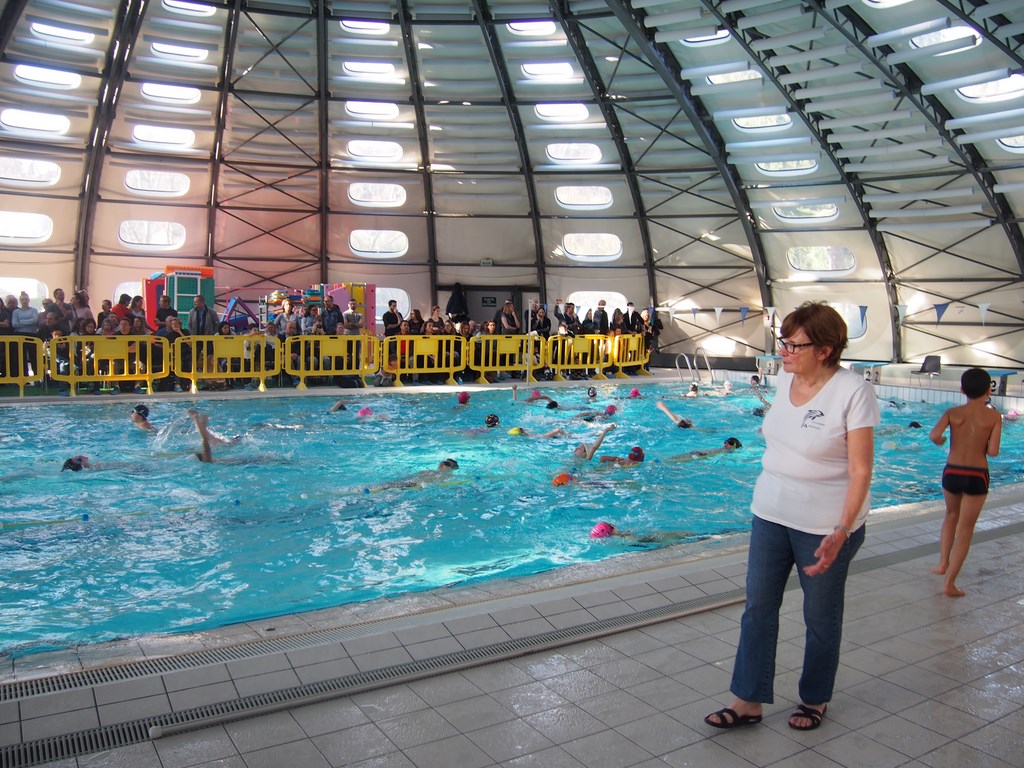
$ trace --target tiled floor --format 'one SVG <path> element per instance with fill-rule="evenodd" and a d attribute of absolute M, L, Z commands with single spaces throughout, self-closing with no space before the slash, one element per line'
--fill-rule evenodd
<path fill-rule="evenodd" d="M 941 596 L 941 578 L 930 574 L 941 515 L 935 510 L 873 521 L 849 584 L 843 652 L 837 692 L 822 728 L 805 734 L 790 730 L 785 721 L 793 706 L 803 635 L 798 591 L 786 595 L 774 705 L 767 706 L 764 724 L 724 733 L 703 725 L 702 716 L 732 700 L 728 688 L 742 605 L 734 603 L 558 647 L 343 696 L 48 764 L 58 766 L 90 766 L 259 768 L 341 766 L 367 768 L 489 768 L 495 766 L 561 768 L 812 766 L 845 768 L 1024 766 L 1024 581 L 1019 573 L 1024 549 L 1024 490 L 1017 488 L 990 499 L 960 582 L 968 596 L 957 600 Z M 639 570 L 575 584 L 548 583 L 526 594 L 481 594 L 409 617 L 391 616 L 339 641 L 312 634 L 296 648 L 62 691 L 0 702 L 0 744 L 61 733 L 365 671 L 660 608 L 706 596 L 729 598 L 744 578 L 743 552 L 724 550 L 698 560 L 659 555 Z"/>

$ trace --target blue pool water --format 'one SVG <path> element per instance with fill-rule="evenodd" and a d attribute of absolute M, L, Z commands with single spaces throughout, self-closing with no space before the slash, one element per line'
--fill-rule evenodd
<path fill-rule="evenodd" d="M 595 402 L 587 404 L 584 390 L 546 390 L 565 407 L 554 411 L 512 400 L 508 391 L 473 392 L 469 406 L 455 407 L 455 394 L 352 392 L 347 411 L 327 413 L 333 397 L 199 402 L 215 433 L 239 440 L 213 449 L 217 464 L 200 464 L 191 452 L 200 442 L 183 402 L 150 402 L 157 435 L 131 427 L 126 403 L 98 402 L 4 407 L 0 443 L 3 453 L 0 546 L 0 652 L 17 653 L 155 632 L 192 630 L 496 577 L 521 575 L 621 554 L 635 544 L 587 537 L 596 520 L 609 520 L 638 534 L 685 530 L 684 541 L 717 537 L 747 529 L 749 500 L 763 448 L 750 395 L 685 399 L 680 385 L 646 385 L 643 399 L 621 399 L 629 389 L 603 384 Z M 941 497 L 937 481 L 946 451 L 929 444 L 926 433 L 943 408 L 914 403 L 903 410 L 884 408 L 873 494 L 875 508 Z M 647 462 L 635 468 L 582 467 L 578 484 L 552 487 L 551 478 L 572 468 L 571 449 L 579 440 L 591 441 L 600 425 L 581 421 L 580 410 L 602 410 L 610 403 L 621 409 L 600 453 L 624 456 L 634 444 L 645 447 Z M 991 463 L 994 486 L 1024 481 L 1024 424 L 1007 424 L 1002 455 Z M 448 480 L 419 487 L 381 487 L 437 465 L 445 457 L 455 457 L 461 466 Z M 717 447 L 730 435 L 745 445 L 736 453 L 689 462 L 669 459 L 692 449 Z M 693 430 L 676 429 L 653 405 L 663 394 L 673 410 L 697 422 Z M 64 459 L 82 452 L 101 465 L 93 471 L 59 472 Z M 570 435 L 551 439 L 508 435 L 514 425 L 536 434 L 561 426 Z M 498 430 L 481 430 L 488 413 L 501 416 Z M 356 417 L 361 405 L 375 411 L 368 419 Z M 911 419 L 926 425 L 922 431 L 906 428 Z"/>

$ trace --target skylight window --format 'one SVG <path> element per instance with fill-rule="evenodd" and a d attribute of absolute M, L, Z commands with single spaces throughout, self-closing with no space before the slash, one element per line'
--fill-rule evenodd
<path fill-rule="evenodd" d="M 868 6 L 874 8 L 883 9 L 896 7 L 913 1 L 911 0 L 862 0 L 863 3 Z"/>
<path fill-rule="evenodd" d="M 394 162 L 400 160 L 403 155 L 402 147 L 398 142 L 374 140 L 352 140 L 347 143 L 347 150 L 349 155 L 356 159 L 386 162 Z"/>
<path fill-rule="evenodd" d="M 738 82 L 762 79 L 762 75 L 759 71 L 751 69 L 747 69 L 728 73 L 713 75 L 709 75 L 707 78 L 708 83 L 715 85 L 719 85 Z"/>
<path fill-rule="evenodd" d="M 177 197 L 185 195 L 190 187 L 190 179 L 186 174 L 168 171 L 160 171 L 144 169 L 131 169 L 125 175 L 125 187 L 131 192 L 142 196 L 165 197 Z"/>
<path fill-rule="evenodd" d="M 15 67 L 14 74 L 17 79 L 32 86 L 39 87 L 70 90 L 80 87 L 82 77 L 76 73 L 21 64 Z"/>
<path fill-rule="evenodd" d="M 398 118 L 399 114 L 399 108 L 397 104 L 380 102 L 350 101 L 345 104 L 346 113 L 353 117 L 361 119 L 382 120 L 394 120 Z"/>
<path fill-rule="evenodd" d="M 855 267 L 856 261 L 852 250 L 845 246 L 833 245 L 823 245 L 819 246 L 794 246 L 787 249 L 787 261 L 793 270 L 808 272 L 848 272 Z"/>
<path fill-rule="evenodd" d="M 201 62 L 206 60 L 210 54 L 207 49 L 194 47 L 156 42 L 151 42 L 151 49 L 153 54 L 160 58 L 177 61 Z"/>
<path fill-rule="evenodd" d="M 573 261 L 588 263 L 605 263 L 618 260 L 623 254 L 622 240 L 616 235 L 609 233 L 568 233 L 563 236 L 561 248 L 567 258 Z"/>
<path fill-rule="evenodd" d="M 785 113 L 781 114 L 734 118 L 732 122 L 738 129 L 746 131 L 775 131 L 787 129 L 792 125 L 792 120 L 791 116 Z"/>
<path fill-rule="evenodd" d="M 356 182 L 348 186 L 348 194 L 350 201 L 357 205 L 364 207 L 395 208 L 405 204 L 407 197 L 405 188 L 398 184 L 386 183 Z"/>
<path fill-rule="evenodd" d="M 178 0 L 163 0 L 163 6 L 167 10 L 185 15 L 204 17 L 212 16 L 215 12 L 215 8 L 206 5 Z"/>
<path fill-rule="evenodd" d="M 1018 135 L 1010 137 L 1005 137 L 998 140 L 999 145 L 1006 150 L 1017 153 L 1024 153 L 1024 135 Z"/>
<path fill-rule="evenodd" d="M 347 61 L 342 64 L 343 71 L 347 74 L 351 76 L 369 79 L 387 77 L 394 77 L 396 70 L 395 64 L 388 62 L 358 61 Z"/>
<path fill-rule="evenodd" d="M 385 22 L 354 20 L 341 20 L 340 25 L 343 30 L 354 34 L 380 36 L 385 35 L 390 31 L 390 24 Z"/>
<path fill-rule="evenodd" d="M 692 47 L 702 47 L 711 46 L 723 43 L 731 38 L 731 34 L 728 29 L 723 28 L 710 35 L 696 36 L 679 40 L 682 44 Z"/>
<path fill-rule="evenodd" d="M 141 124 L 135 126 L 132 133 L 133 138 L 137 143 L 159 145 L 166 147 L 188 148 L 194 145 L 196 137 L 195 132 L 189 129 L 174 128 Z"/>
<path fill-rule="evenodd" d="M 838 218 L 839 206 L 833 203 L 821 203 L 802 202 L 798 203 L 780 204 L 772 206 L 772 211 L 777 218 L 784 222 L 801 221 L 812 219 L 821 222 L 834 220 Z"/>
<path fill-rule="evenodd" d="M 609 208 L 612 204 L 613 200 L 612 192 L 608 187 L 595 185 L 591 186 L 572 186 L 566 185 L 556 187 L 555 198 L 560 206 L 569 210 L 601 210 Z"/>
<path fill-rule="evenodd" d="M 963 42 L 961 46 L 935 54 L 937 56 L 944 56 L 960 52 L 981 45 L 981 35 L 974 29 L 967 26 L 960 25 L 912 37 L 909 44 L 914 48 L 927 48 L 942 43 L 959 40 Z"/>
<path fill-rule="evenodd" d="M 199 88 L 151 83 L 144 83 L 141 88 L 142 95 L 152 101 L 165 103 L 180 104 L 190 104 L 198 102 L 201 96 Z"/>
<path fill-rule="evenodd" d="M 596 144 L 588 143 L 553 143 L 546 146 L 546 154 L 551 162 L 566 164 L 591 164 L 600 162 L 602 158 L 602 152 Z"/>
<path fill-rule="evenodd" d="M 966 100 L 982 103 L 994 103 L 1018 98 L 1024 94 L 1024 75 L 1018 74 L 1013 74 L 1008 77 L 999 79 L 976 85 L 966 86 L 957 89 L 957 93 Z"/>
<path fill-rule="evenodd" d="M 527 22 L 511 22 L 507 24 L 508 30 L 514 34 L 524 36 L 531 36 L 536 37 L 549 36 L 555 33 L 556 29 L 556 24 L 552 21 L 529 21 Z"/>
<path fill-rule="evenodd" d="M 0 211 L 0 243 L 7 245 L 30 245 L 44 242 L 49 239 L 53 231 L 53 220 L 48 216 L 43 214 L 17 211 Z"/>
<path fill-rule="evenodd" d="M 184 245 L 186 238 L 186 228 L 181 224 L 176 222 L 145 220 L 126 220 L 121 222 L 118 228 L 118 237 L 122 244 L 130 248 L 137 249 L 167 251 L 175 250 Z"/>
<path fill-rule="evenodd" d="M 569 62 L 534 62 L 521 64 L 521 71 L 526 78 L 535 80 L 558 81 L 562 81 L 572 79 L 574 75 L 572 64 Z"/>
<path fill-rule="evenodd" d="M 572 123 L 586 121 L 589 117 L 589 108 L 583 103 L 548 103 L 535 105 L 534 109 L 537 117 L 544 121 Z"/>
<path fill-rule="evenodd" d="M 796 176 L 809 174 L 815 171 L 818 167 L 818 162 L 813 159 L 807 159 L 805 160 L 773 161 L 760 162 L 756 163 L 755 167 L 764 174 L 770 176 Z"/>
<path fill-rule="evenodd" d="M 61 174 L 61 169 L 58 164 L 47 161 L 6 156 L 0 156 L 0 185 L 16 187 L 40 187 L 53 186 L 59 181 Z"/>
<path fill-rule="evenodd" d="M 68 132 L 71 124 L 70 119 L 63 115 L 45 113 L 9 108 L 0 111 L 0 124 L 10 129 L 26 132 L 56 134 L 62 135 Z"/>
<path fill-rule="evenodd" d="M 349 246 L 353 253 L 361 258 L 374 259 L 389 259 L 400 258 L 408 252 L 409 242 L 407 235 L 403 232 L 394 230 L 356 229 L 349 234 Z"/>
<path fill-rule="evenodd" d="M 31 33 L 42 39 L 60 43 L 65 45 L 69 44 L 88 45 L 94 41 L 95 35 L 91 33 L 38 22 L 33 22 L 30 26 Z"/>

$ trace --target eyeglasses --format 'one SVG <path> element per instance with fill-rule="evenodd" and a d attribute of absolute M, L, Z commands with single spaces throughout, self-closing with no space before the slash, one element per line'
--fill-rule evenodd
<path fill-rule="evenodd" d="M 777 339 L 778 348 L 790 354 L 798 353 L 803 348 L 815 346 L 814 342 L 798 343 L 789 342 L 783 339 Z"/>

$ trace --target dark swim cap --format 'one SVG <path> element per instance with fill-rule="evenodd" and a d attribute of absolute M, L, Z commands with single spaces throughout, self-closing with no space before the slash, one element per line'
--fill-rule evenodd
<path fill-rule="evenodd" d="M 735 437 L 731 437 L 725 440 L 725 445 L 734 448 L 741 448 L 742 446 L 741 442 Z"/>
<path fill-rule="evenodd" d="M 489 428 L 492 428 L 498 425 L 500 422 L 498 415 L 491 413 L 486 416 L 484 420 L 485 426 Z"/>
<path fill-rule="evenodd" d="M 81 471 L 83 468 L 82 460 L 78 457 L 73 457 L 67 459 L 64 463 L 61 471 L 70 470 L 76 472 Z"/>
<path fill-rule="evenodd" d="M 551 400 L 547 403 L 546 408 L 551 409 L 553 409 L 558 408 L 558 404 L 556 400 Z"/>
<path fill-rule="evenodd" d="M 592 398 L 597 396 L 597 391 L 595 387 L 592 386 L 587 389 L 587 395 Z"/>
<path fill-rule="evenodd" d="M 131 410 L 135 413 L 141 415 L 144 419 L 148 419 L 150 413 L 149 409 L 146 405 L 142 404 L 138 404 Z"/>

